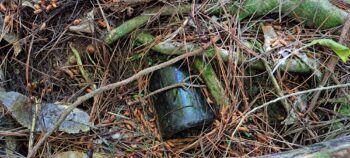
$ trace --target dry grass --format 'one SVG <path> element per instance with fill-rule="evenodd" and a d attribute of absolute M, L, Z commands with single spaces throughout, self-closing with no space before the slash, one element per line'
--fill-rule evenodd
<path fill-rule="evenodd" d="M 280 102 L 272 104 L 256 112 L 248 117 L 235 135 L 230 137 L 242 117 L 255 107 L 276 98 L 276 93 L 266 71 L 254 70 L 249 67 L 252 62 L 247 60 L 244 64 L 238 64 L 236 58 L 231 58 L 226 64 L 215 57 L 206 61 L 213 65 L 230 99 L 230 105 L 225 107 L 216 106 L 217 118 L 212 125 L 204 129 L 200 135 L 163 141 L 157 129 L 156 119 L 151 98 L 142 98 L 150 93 L 148 89 L 149 77 L 142 77 L 135 82 L 98 95 L 78 107 L 89 113 L 96 126 L 91 132 L 72 135 L 58 132 L 53 134 L 39 150 L 36 157 L 49 157 L 60 151 L 75 150 L 87 152 L 93 148 L 95 152 L 107 153 L 112 157 L 189 157 L 195 156 L 212 157 L 220 155 L 241 157 L 263 155 L 292 149 L 348 134 L 349 130 L 348 119 L 338 114 L 339 103 L 331 104 L 329 100 L 343 94 L 338 90 L 328 90 L 321 93 L 322 98 L 317 104 L 316 108 L 305 116 L 302 111 L 297 110 L 297 121 L 292 125 L 284 125 L 280 123 L 287 117 Z M 176 6 L 176 2 L 137 1 L 137 4 L 115 3 L 104 0 L 99 0 L 100 5 L 95 1 L 59 1 L 61 6 L 50 13 L 34 14 L 32 9 L 27 8 L 4 12 L 5 15 L 11 15 L 14 19 L 12 29 L 20 38 L 23 43 L 23 51 L 15 58 L 12 52 L 13 48 L 2 40 L 0 49 L 2 62 L 1 68 L 6 72 L 5 87 L 7 91 L 17 91 L 29 96 L 40 98 L 45 102 L 74 102 L 76 98 L 88 92 L 90 85 L 85 82 L 78 70 L 78 66 L 70 64 L 68 57 L 72 55 L 68 43 L 72 41 L 80 53 L 85 69 L 89 74 L 92 81 L 99 87 L 127 78 L 146 68 L 168 60 L 169 57 L 150 51 L 150 46 L 137 46 L 134 41 L 136 31 L 109 47 L 105 46 L 102 40 L 108 28 L 96 24 L 94 34 L 75 33 L 67 30 L 75 19 L 84 17 L 87 12 L 95 8 L 95 21 L 108 19 L 108 25 L 114 27 L 126 20 L 140 14 L 144 9 L 159 5 L 172 5 Z M 292 19 L 284 18 L 280 22 L 277 15 L 268 15 L 264 17 L 238 21 L 234 14 L 224 13 L 219 16 L 207 15 L 197 9 L 188 15 L 174 14 L 168 17 L 154 17 L 146 26 L 137 31 L 146 31 L 156 35 L 159 41 L 167 40 L 185 43 L 206 43 L 210 41 L 209 35 L 216 35 L 221 40 L 215 47 L 227 49 L 230 53 L 240 52 L 251 58 L 263 58 L 270 62 L 279 58 L 276 50 L 264 55 L 255 56 L 248 51 L 258 54 L 257 50 L 242 47 L 241 43 L 245 41 L 264 41 L 260 23 L 272 24 L 290 48 L 298 48 L 317 38 L 326 38 L 339 39 L 339 28 L 322 31 L 306 28 Z M 317 87 L 317 77 L 313 74 L 303 74 L 283 72 L 276 72 L 274 76 L 285 95 Z M 9 127 L 1 122 L 0 131 L 0 139 L 4 140 L 6 136 L 15 136 L 19 142 L 27 144 L 29 133 L 16 125 Z M 314 47 L 307 50 L 309 57 L 317 60 L 323 70 L 328 58 L 333 54 L 329 49 Z M 333 75 L 342 83 L 349 83 L 349 64 L 339 62 Z M 88 54 L 85 47 L 90 44 L 97 48 L 94 53 Z M 288 98 L 288 103 L 294 105 L 301 96 L 293 96 Z M 27 155 L 27 145 L 20 145 L 20 154 Z M 72 77 L 65 73 L 64 69 L 78 72 Z M 1 116 L 1 120 L 10 115 L 4 111 Z M 191 63 L 193 59 L 189 58 L 183 62 Z M 338 124 L 343 124 L 343 128 L 334 128 Z M 183 25 L 186 18 L 191 20 Z M 201 1 L 203 5 L 211 1 Z M 336 84 L 329 80 L 328 85 Z M 38 132 L 36 139 L 42 137 Z M 171 34 L 177 35 L 169 39 Z M 307 104 L 309 100 L 302 98 Z M 350 88 L 344 88 L 348 93 Z M 211 97 L 206 93 L 207 98 Z"/>

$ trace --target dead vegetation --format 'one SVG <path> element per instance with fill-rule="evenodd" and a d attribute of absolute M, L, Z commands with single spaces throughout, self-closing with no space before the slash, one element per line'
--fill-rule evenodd
<path fill-rule="evenodd" d="M 11 155 L 17 157 L 52 157 L 56 154 L 68 151 L 79 151 L 87 154 L 98 153 L 108 157 L 207 157 L 224 156 L 245 157 L 265 155 L 285 151 L 347 135 L 349 131 L 348 118 L 350 114 L 349 94 L 350 66 L 347 61 L 341 61 L 332 46 L 336 40 L 343 46 L 345 53 L 349 44 L 347 19 L 340 25 L 324 28 L 322 24 L 313 28 L 306 20 L 287 12 L 278 11 L 265 13 L 257 12 L 252 15 L 245 15 L 245 10 L 232 10 L 232 6 L 222 1 L 174 1 L 132 0 L 134 1 L 112 0 L 71 1 L 67 0 L 9 1 L 0 2 L 0 9 L 3 19 L 0 38 L 1 68 L 4 74 L 2 83 L 5 90 L 21 93 L 31 100 L 23 106 L 33 106 L 45 103 L 51 103 L 69 105 L 71 111 L 76 107 L 86 112 L 94 126 L 87 132 L 70 134 L 50 128 L 34 132 L 13 120 L 7 106 L 1 106 L 0 127 L 0 155 Z M 216 118 L 212 125 L 202 129 L 199 135 L 193 135 L 166 140 L 161 139 L 157 126 L 157 120 L 149 87 L 150 75 L 156 70 L 179 61 L 188 65 L 188 69 L 196 73 L 195 77 L 207 87 L 202 89 L 207 100 L 216 111 Z M 125 25 L 125 29 L 130 31 L 122 35 L 117 30 L 113 35 L 113 40 L 108 39 L 115 28 L 136 17 L 136 22 Z M 346 2 L 333 0 L 331 4 L 345 12 L 349 8 Z M 331 44 L 320 43 L 313 45 L 308 45 L 318 39 L 332 39 Z M 207 79 L 207 70 L 213 68 L 214 75 Z"/>

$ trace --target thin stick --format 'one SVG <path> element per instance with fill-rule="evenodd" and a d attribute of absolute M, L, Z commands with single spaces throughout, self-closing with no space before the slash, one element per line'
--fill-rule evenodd
<path fill-rule="evenodd" d="M 278 97 L 282 97 L 284 95 L 282 90 L 279 85 L 278 82 L 273 74 L 273 73 L 270 67 L 269 66 L 267 61 L 263 58 L 259 59 L 262 61 L 267 71 L 270 78 L 271 79 L 274 86 L 276 90 L 277 94 Z M 288 114 L 289 116 L 291 111 L 291 106 L 288 102 L 287 99 L 283 99 L 282 101 L 281 99 L 282 106 L 283 104 L 284 108 Z"/>
<path fill-rule="evenodd" d="M 320 91 L 332 89 L 339 88 L 350 87 L 350 83 L 346 83 L 348 84 L 335 85 L 326 87 L 321 87 L 313 89 L 305 90 L 306 91 L 301 91 L 283 96 L 270 101 L 263 104 L 257 107 L 256 107 L 250 111 L 245 114 L 240 120 L 240 121 L 231 135 L 230 139 L 231 138 L 232 139 L 237 132 L 239 127 L 243 124 L 244 120 L 253 113 L 260 109 L 261 109 L 268 106 L 269 105 L 276 102 L 287 98 L 290 97 L 303 94 Z M 226 149 L 226 151 L 223 157 L 226 157 L 229 149 L 231 145 L 231 141 L 229 141 L 228 146 Z"/>
<path fill-rule="evenodd" d="M 25 68 L 26 76 L 26 80 L 27 84 L 26 82 L 27 86 L 29 83 L 29 66 L 30 62 L 29 64 L 32 48 L 32 47 L 34 40 L 34 35 L 32 35 L 32 39 L 29 46 L 27 59 L 26 62 L 26 70 Z"/>
<path fill-rule="evenodd" d="M 142 96 L 142 100 L 140 99 L 134 101 L 130 103 L 128 103 L 129 107 L 130 105 L 134 105 L 141 102 L 141 101 L 154 95 L 168 90 L 180 87 L 184 88 L 184 89 L 188 87 L 198 88 L 201 87 L 206 87 L 203 85 L 196 85 L 188 83 L 183 82 L 181 83 L 173 84 L 154 91 L 143 97 Z"/>
<path fill-rule="evenodd" d="M 0 136 L 13 136 L 22 137 L 27 136 L 29 135 L 25 132 L 18 132 L 4 131 L 0 131 Z"/>
<path fill-rule="evenodd" d="M 192 52 L 187 53 L 176 57 L 166 62 L 162 63 L 158 65 L 147 68 L 124 80 L 104 86 L 97 89 L 80 97 L 73 103 L 62 113 L 54 126 L 43 136 L 28 154 L 27 158 L 35 157 L 34 156 L 39 148 L 48 138 L 61 124 L 66 118 L 70 113 L 74 109 L 85 101 L 93 97 L 98 94 L 102 93 L 106 91 L 115 89 L 123 85 L 129 84 L 130 83 L 138 79 L 143 76 L 151 73 L 162 68 L 172 65 L 179 61 L 192 56 L 200 55 L 204 50 L 208 48 L 210 43 L 207 43 L 200 48 Z"/>
<path fill-rule="evenodd" d="M 28 151 L 31 151 L 33 146 L 35 137 L 34 138 L 34 133 L 36 130 L 35 131 L 36 127 L 37 117 L 38 116 L 40 112 L 39 113 L 40 109 L 39 111 L 40 105 L 40 103 L 36 97 L 35 100 L 35 110 L 34 114 L 32 118 L 32 122 L 30 131 L 29 140 Z"/>
<path fill-rule="evenodd" d="M 97 3 L 99 7 L 101 14 L 103 18 L 106 23 L 107 29 L 109 31 L 111 31 L 111 28 L 107 19 L 103 10 L 99 1 L 100 0 L 97 0 Z"/>
<path fill-rule="evenodd" d="M 344 94 L 345 98 L 349 103 L 350 101 L 350 95 L 348 95 L 348 94 L 344 89 L 340 89 L 343 94 Z M 335 84 L 341 84 L 339 80 L 334 76 L 334 74 L 331 75 L 333 82 L 334 80 Z"/>
<path fill-rule="evenodd" d="M 175 84 L 164 87 L 160 89 L 158 89 L 150 93 L 144 97 L 142 98 L 145 99 L 161 92 L 162 92 L 172 89 L 180 87 L 185 88 L 190 87 L 197 88 L 202 87 L 206 87 L 202 85 L 196 85 L 188 83 L 177 83 L 179 84 Z"/>

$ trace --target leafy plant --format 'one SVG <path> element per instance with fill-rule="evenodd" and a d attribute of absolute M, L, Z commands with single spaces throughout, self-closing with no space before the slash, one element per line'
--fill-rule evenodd
<path fill-rule="evenodd" d="M 318 44 L 319 45 L 325 46 L 331 48 L 339 57 L 345 63 L 350 55 L 350 49 L 347 47 L 331 39 L 316 39 L 318 40 L 314 40 L 310 43 L 306 45 L 306 47 L 310 47 L 310 46 Z"/>

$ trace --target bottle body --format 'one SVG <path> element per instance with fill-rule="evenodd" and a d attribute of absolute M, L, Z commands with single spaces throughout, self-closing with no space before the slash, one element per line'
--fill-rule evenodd
<path fill-rule="evenodd" d="M 192 87 L 177 87 L 158 93 L 153 97 L 154 105 L 157 115 L 159 128 L 162 136 L 165 139 L 169 138 L 176 134 L 191 128 L 200 127 L 207 124 L 211 123 L 214 119 L 215 115 L 212 109 L 208 104 L 200 89 Z M 152 91 L 172 85 L 181 83 L 185 82 L 190 83 L 189 77 L 189 73 L 185 69 L 181 68 L 177 65 L 173 65 L 162 69 L 157 71 L 152 75 L 151 80 L 151 84 L 150 86 Z"/>

